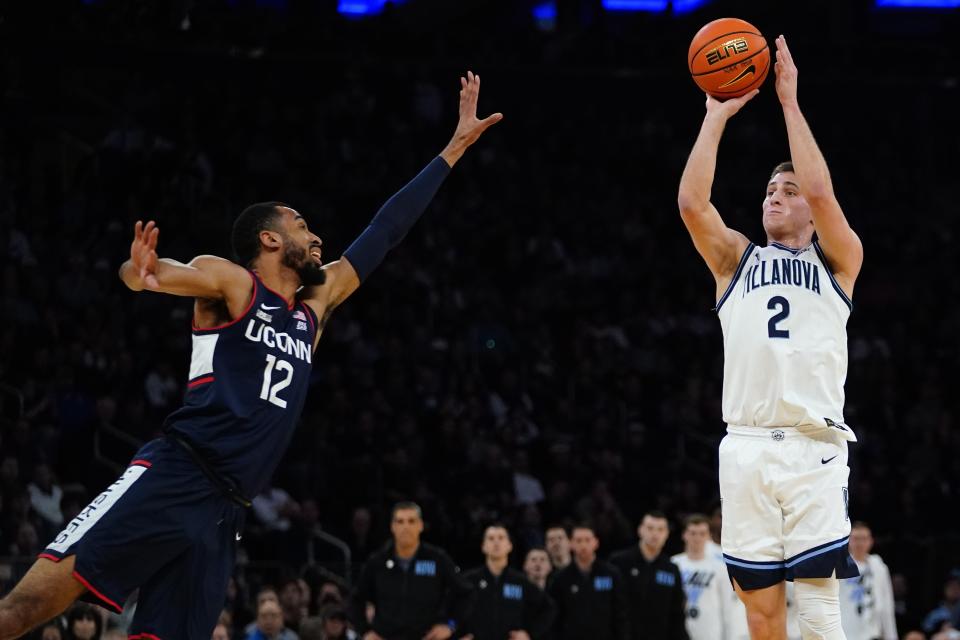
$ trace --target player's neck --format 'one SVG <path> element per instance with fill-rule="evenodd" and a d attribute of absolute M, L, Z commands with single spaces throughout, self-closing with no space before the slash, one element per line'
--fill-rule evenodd
<path fill-rule="evenodd" d="M 397 557 L 406 560 L 414 557 L 419 547 L 419 541 L 418 543 L 402 545 L 398 543 L 395 543 L 395 553 Z"/>
<path fill-rule="evenodd" d="M 491 574 L 495 576 L 501 575 L 507 566 L 507 558 L 497 558 L 487 557 L 486 561 L 486 565 Z"/>
<path fill-rule="evenodd" d="M 704 559 L 705 555 L 705 550 L 701 549 L 698 553 L 691 549 L 686 551 L 686 554 L 690 560 L 699 561 Z"/>
<path fill-rule="evenodd" d="M 767 238 L 767 244 L 769 245 L 774 243 L 785 246 L 789 248 L 798 250 L 809 246 L 812 242 L 812 238 L 805 235 L 787 235 L 775 237 L 768 235 Z"/>
<path fill-rule="evenodd" d="M 641 542 L 640 545 L 640 549 L 641 553 L 645 559 L 649 562 L 657 558 L 660 554 L 661 550 L 648 546 Z"/>
<path fill-rule="evenodd" d="M 285 299 L 288 304 L 292 304 L 295 299 L 296 293 L 302 284 L 296 272 L 276 262 L 265 260 L 260 260 L 254 264 L 253 268 L 265 286 Z"/>
<path fill-rule="evenodd" d="M 854 559 L 856 561 L 860 563 L 866 563 L 868 559 L 869 554 L 865 554 L 861 556 L 859 556 L 855 554 L 851 554 L 851 555 Z"/>
<path fill-rule="evenodd" d="M 590 558 L 586 562 L 582 562 L 579 558 L 574 557 L 574 561 L 578 569 L 583 573 L 589 573 L 592 569 L 592 567 L 595 561 L 595 556 Z"/>

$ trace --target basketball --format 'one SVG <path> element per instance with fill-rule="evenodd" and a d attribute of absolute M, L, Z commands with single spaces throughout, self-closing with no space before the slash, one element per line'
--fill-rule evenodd
<path fill-rule="evenodd" d="M 756 27 L 743 20 L 732 18 L 721 18 L 704 25 L 694 37 L 690 45 L 688 55 L 688 67 L 695 83 L 703 90 L 718 99 L 739 97 L 760 86 L 766 78 L 770 65 L 770 53 L 766 40 Z"/>

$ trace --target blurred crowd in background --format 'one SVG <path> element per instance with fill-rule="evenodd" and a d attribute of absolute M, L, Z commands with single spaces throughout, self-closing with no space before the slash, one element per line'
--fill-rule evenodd
<path fill-rule="evenodd" d="M 720 411 L 722 347 L 712 281 L 683 228 L 674 202 L 680 173 L 702 117 L 703 99 L 686 74 L 683 55 L 692 32 L 715 15 L 610 17 L 587 3 L 565 3 L 553 29 L 543 31 L 515 6 L 498 13 L 470 0 L 451 8 L 413 1 L 369 23 L 354 23 L 307 3 L 191 3 L 158 9 L 150 3 L 59 3 L 56 25 L 22 6 L 0 22 L 2 88 L 0 134 L 0 592 L 9 588 L 63 524 L 116 476 L 138 444 L 154 436 L 182 397 L 189 359 L 191 301 L 129 292 L 116 276 L 139 218 L 158 221 L 161 255 L 185 261 L 200 253 L 228 256 L 232 217 L 253 201 L 282 200 L 300 211 L 323 241 L 325 259 L 339 255 L 386 199 L 438 153 L 455 126 L 458 76 L 469 68 L 484 76 L 479 112 L 502 111 L 506 117 L 460 162 L 421 222 L 352 299 L 335 313 L 319 346 L 303 421 L 270 489 L 255 500 L 236 580 L 242 595 L 326 568 L 347 586 L 365 559 L 386 541 L 390 504 L 411 498 L 423 506 L 427 540 L 445 547 L 461 567 L 480 563 L 479 544 L 485 525 L 502 520 L 513 534 L 517 557 L 543 543 L 548 524 L 593 521 L 603 552 L 633 543 L 639 516 L 657 508 L 678 524 L 686 514 L 717 509 L 716 447 L 724 432 Z M 892 574 L 899 618 L 914 627 L 943 599 L 943 584 L 959 564 L 960 432 L 951 375 L 960 354 L 955 174 L 958 132 L 957 44 L 944 35 L 959 25 L 956 12 L 906 20 L 837 7 L 829 28 L 821 28 L 811 10 L 784 20 L 766 8 L 741 17 L 788 35 L 800 72 L 800 101 L 831 167 L 838 197 L 867 251 L 851 317 L 846 419 L 860 438 L 851 449 L 850 514 L 869 523 Z M 760 208 L 768 172 L 789 153 L 772 83 L 727 126 L 712 198 L 729 225 L 762 243 Z M 346 542 L 348 559 L 317 530 Z M 745 12 L 747 3 L 731 3 L 721 13 Z"/>

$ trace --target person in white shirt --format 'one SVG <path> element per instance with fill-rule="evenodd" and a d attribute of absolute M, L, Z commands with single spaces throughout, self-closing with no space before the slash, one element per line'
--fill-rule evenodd
<path fill-rule="evenodd" d="M 898 636 L 896 626 L 892 583 L 889 570 L 879 555 L 870 553 L 874 542 L 869 526 L 862 522 L 855 522 L 852 526 L 849 542 L 850 552 L 860 571 L 859 577 L 842 580 L 840 586 L 841 623 L 848 640 L 897 640 Z"/>
<path fill-rule="evenodd" d="M 749 640 L 745 610 L 742 604 L 737 608 L 738 599 L 731 585 L 722 556 L 713 549 L 716 545 L 710 541 L 709 520 L 704 515 L 694 514 L 686 518 L 683 535 L 686 551 L 670 558 L 680 568 L 686 599 L 686 628 L 691 640 Z"/>

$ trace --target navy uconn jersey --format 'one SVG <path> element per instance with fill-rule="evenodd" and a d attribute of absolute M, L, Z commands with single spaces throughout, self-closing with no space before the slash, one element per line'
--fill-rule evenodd
<path fill-rule="evenodd" d="M 772 428 L 795 427 L 805 430 L 829 429 L 844 440 L 856 440 L 854 433 L 843 423 L 844 387 L 847 370 L 847 345 L 846 324 L 853 305 L 835 280 L 819 244 L 815 242 L 799 250 L 774 243 L 762 248 L 751 243 L 745 250 L 733 279 L 716 306 L 724 336 L 723 418 L 728 425 Z"/>
<path fill-rule="evenodd" d="M 216 470 L 237 482 L 242 493 L 252 497 L 266 486 L 290 441 L 305 401 L 312 364 L 312 348 L 317 329 L 317 318 L 309 306 L 299 300 L 291 307 L 280 295 L 266 288 L 252 271 L 253 297 L 244 313 L 229 323 L 208 329 L 193 328 L 191 366 L 184 406 L 170 415 L 165 425 L 166 430 L 184 438 L 193 445 Z"/>

